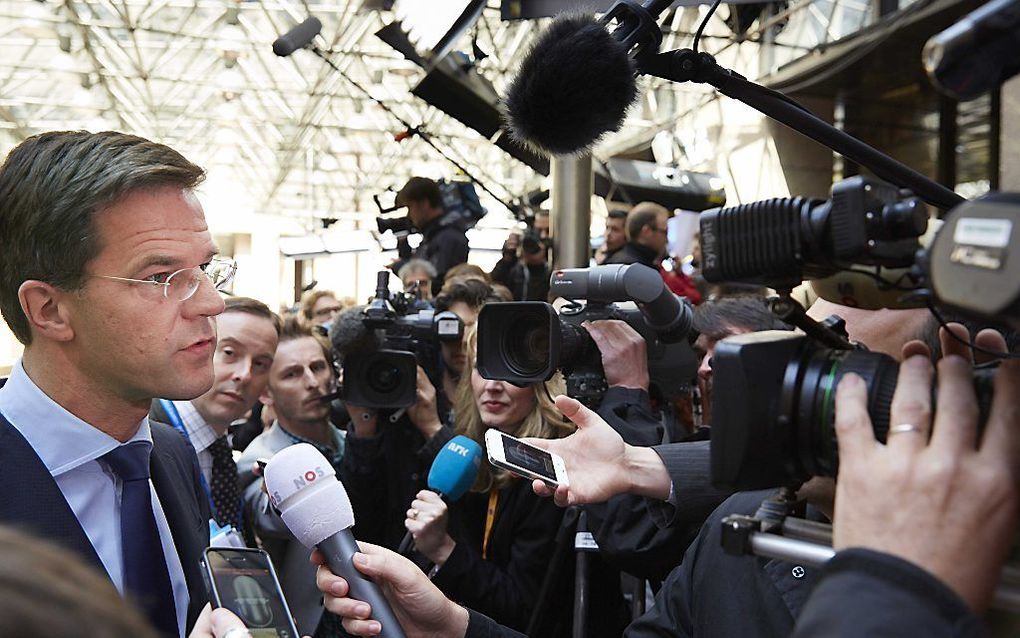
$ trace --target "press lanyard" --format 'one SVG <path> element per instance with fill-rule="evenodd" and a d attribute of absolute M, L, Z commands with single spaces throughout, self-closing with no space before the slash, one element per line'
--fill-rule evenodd
<path fill-rule="evenodd" d="M 482 555 L 483 559 L 487 559 L 487 550 L 497 508 L 499 494 L 498 489 L 493 488 L 489 494 L 483 541 L 483 550 Z"/>
<path fill-rule="evenodd" d="M 159 399 L 160 404 L 166 413 L 171 426 L 178 430 L 192 446 L 190 437 L 183 423 L 183 421 L 176 407 L 170 400 L 164 399 Z M 212 496 L 210 488 L 203 473 L 199 471 L 199 477 L 201 486 L 207 497 L 214 519 L 216 516 L 216 508 Z"/>

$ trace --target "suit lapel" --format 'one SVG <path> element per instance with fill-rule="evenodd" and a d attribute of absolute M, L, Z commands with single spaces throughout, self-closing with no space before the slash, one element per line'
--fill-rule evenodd
<path fill-rule="evenodd" d="M 16 489 L 0 490 L 0 519 L 3 523 L 29 531 L 36 537 L 54 542 L 74 551 L 105 573 L 105 568 L 75 515 L 50 473 L 26 439 L 0 414 L 0 468 L 6 478 L 16 481 Z"/>
<path fill-rule="evenodd" d="M 153 440 L 153 452 L 150 462 L 150 475 L 168 523 L 177 553 L 181 563 L 190 597 L 187 627 L 192 628 L 198 614 L 208 598 L 199 563 L 209 540 L 208 516 L 203 513 L 194 488 L 195 480 L 192 474 L 192 463 L 197 467 L 194 452 L 178 433 L 169 426 L 150 423 Z"/>

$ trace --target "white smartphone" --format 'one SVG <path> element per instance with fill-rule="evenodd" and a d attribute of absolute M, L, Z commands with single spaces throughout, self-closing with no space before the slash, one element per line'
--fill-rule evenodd
<path fill-rule="evenodd" d="M 531 445 L 495 429 L 488 429 L 485 435 L 487 454 L 490 463 L 524 478 L 539 479 L 552 486 L 569 484 L 565 466 L 563 459 L 557 455 Z"/>

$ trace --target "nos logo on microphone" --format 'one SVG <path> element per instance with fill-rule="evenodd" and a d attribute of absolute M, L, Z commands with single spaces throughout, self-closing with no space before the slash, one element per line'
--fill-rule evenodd
<path fill-rule="evenodd" d="M 293 485 L 296 491 L 301 489 L 318 479 L 327 475 L 320 465 L 308 470 L 299 476 L 292 479 Z M 278 491 L 274 491 L 270 496 L 273 505 L 278 507 L 282 499 Z"/>

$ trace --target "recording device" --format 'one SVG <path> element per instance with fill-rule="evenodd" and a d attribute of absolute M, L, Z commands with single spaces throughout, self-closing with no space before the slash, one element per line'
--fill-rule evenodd
<path fill-rule="evenodd" d="M 449 504 L 458 500 L 473 486 L 480 467 L 482 456 L 482 449 L 474 440 L 462 435 L 454 437 L 442 448 L 433 461 L 427 480 L 428 488 L 443 497 Z M 408 531 L 398 549 L 399 553 L 406 555 L 413 544 L 413 536 Z"/>
<path fill-rule="evenodd" d="M 260 549 L 208 547 L 203 554 L 202 566 L 214 607 L 227 608 L 242 620 L 253 638 L 300 638 L 268 553 Z"/>
<path fill-rule="evenodd" d="M 495 429 L 488 429 L 485 434 L 485 440 L 488 459 L 491 464 L 524 478 L 541 480 L 551 487 L 570 485 L 562 457 L 536 447 Z"/>
<path fill-rule="evenodd" d="M 282 57 L 286 57 L 291 55 L 295 51 L 309 46 L 316 36 L 321 32 L 322 24 L 318 18 L 312 16 L 303 21 L 286 33 L 276 39 L 273 43 L 272 48 L 275 55 Z"/>
<path fill-rule="evenodd" d="M 391 294 L 389 290 L 389 271 L 378 272 L 376 294 L 367 306 L 349 308 L 338 315 L 329 331 L 333 352 L 343 367 L 343 397 L 347 403 L 366 408 L 406 408 L 414 403 L 416 396 L 417 365 L 421 365 L 432 380 L 438 378 L 439 344 L 444 341 L 459 341 L 463 334 L 463 324 L 456 314 L 448 311 L 436 312 L 418 297 L 403 293 Z"/>
<path fill-rule="evenodd" d="M 586 320 L 618 319 L 626 322 L 646 340 L 650 381 L 666 397 L 674 397 L 685 381 L 694 377 L 697 363 L 690 349 L 692 313 L 690 303 L 670 292 L 655 269 L 640 264 L 595 266 L 591 268 L 558 270 L 551 275 L 551 296 L 572 300 L 586 299 L 586 304 L 575 303 L 562 307 L 558 315 L 552 305 L 542 302 L 516 302 L 485 305 L 479 314 L 477 368 L 483 378 L 503 380 L 521 386 L 548 380 L 558 369 L 564 373 L 568 394 L 589 406 L 597 405 L 607 388 L 599 350 L 582 324 Z M 635 302 L 637 306 L 613 303 L 617 301 Z"/>
<path fill-rule="evenodd" d="M 264 473 L 266 488 L 272 505 L 279 510 L 282 520 L 298 541 L 310 549 L 317 548 L 324 556 L 331 571 L 347 580 L 351 597 L 369 604 L 373 618 L 380 622 L 382 629 L 379 635 L 388 638 L 404 638 L 404 633 L 391 608 L 377 585 L 356 569 L 352 562 L 353 555 L 360 550 L 350 530 L 355 524 L 352 506 L 343 485 L 337 480 L 334 469 L 327 459 L 310 444 L 300 443 L 281 450 L 269 461 Z"/>
<path fill-rule="evenodd" d="M 481 203 L 473 182 L 441 180 L 436 181 L 441 197 L 441 203 L 444 213 L 435 223 L 444 226 L 452 225 L 465 231 L 474 227 L 487 212 Z M 380 212 L 376 219 L 378 232 L 382 234 L 388 231 L 393 232 L 398 238 L 421 232 L 406 215 L 395 217 L 385 215 L 401 209 L 405 206 L 394 201 L 391 205 L 384 205 L 377 194 L 373 198 Z"/>
<path fill-rule="evenodd" d="M 800 197 L 778 198 L 702 212 L 700 220 L 703 276 L 710 282 L 742 282 L 759 284 L 779 289 L 796 287 L 805 279 L 825 277 L 856 264 L 908 267 L 914 264 L 915 255 L 920 246 L 918 239 L 927 229 L 928 214 L 925 206 L 915 197 L 902 195 L 899 189 L 878 179 L 855 176 L 835 183 L 830 200 L 816 200 Z"/>
<path fill-rule="evenodd" d="M 961 101 L 973 99 L 996 88 L 1008 79 L 1020 72 L 1020 57 L 1016 53 L 1020 48 L 1020 4 L 1013 0 L 992 0 L 965 16 L 953 25 L 929 39 L 921 55 L 930 80 L 941 91 Z"/>

